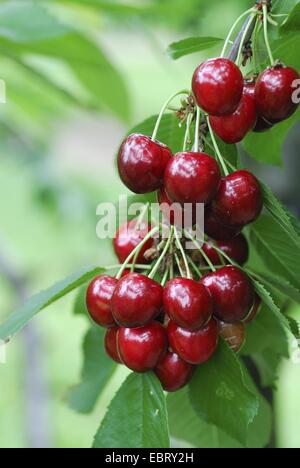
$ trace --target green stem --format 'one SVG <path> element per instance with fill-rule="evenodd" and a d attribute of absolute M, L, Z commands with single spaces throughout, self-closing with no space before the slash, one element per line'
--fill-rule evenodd
<path fill-rule="evenodd" d="M 173 240 L 174 236 L 174 229 L 175 228 L 171 227 L 170 235 L 168 240 L 159 258 L 148 276 L 152 280 L 155 276 L 159 268 L 169 249 Z"/>
<path fill-rule="evenodd" d="M 253 34 L 253 48 L 252 46 L 253 54 L 253 62 L 254 72 L 257 72 L 258 68 L 257 52 L 258 44 L 258 39 L 259 35 L 258 35 L 261 23 L 259 19 L 259 17 L 257 17 L 255 27 Z"/>
<path fill-rule="evenodd" d="M 230 262 L 230 264 L 234 266 L 238 266 L 238 264 L 233 261 L 227 254 L 220 249 L 214 245 L 213 246 L 214 250 L 216 250 L 216 251 L 220 256 L 221 254 L 221 257 L 226 259 L 226 260 Z"/>
<path fill-rule="evenodd" d="M 187 256 L 189 262 L 194 270 L 198 275 L 201 278 L 203 276 L 200 270 L 196 265 L 195 263 L 190 256 Z"/>
<path fill-rule="evenodd" d="M 137 230 L 139 230 L 142 223 L 149 208 L 149 203 L 150 202 L 146 203 L 139 216 L 136 223 L 135 228 Z"/>
<path fill-rule="evenodd" d="M 155 141 L 157 137 L 157 135 L 162 118 L 169 105 L 172 101 L 174 99 L 178 96 L 179 96 L 183 94 L 188 95 L 190 94 L 190 91 L 186 90 L 182 90 L 182 91 L 176 93 L 169 98 L 163 106 L 157 120 L 152 136 L 152 140 Z"/>
<path fill-rule="evenodd" d="M 164 287 L 166 285 L 169 275 L 169 269 L 166 269 L 165 273 L 164 274 L 163 278 L 161 282 L 161 285 Z"/>
<path fill-rule="evenodd" d="M 151 270 L 153 266 L 149 265 L 136 264 L 134 265 L 135 269 L 146 270 Z M 105 270 L 109 271 L 110 270 L 116 270 L 118 269 L 123 265 L 119 264 L 117 265 L 110 265 L 105 267 Z M 132 264 L 128 264 L 127 267 L 127 268 L 131 268 Z"/>
<path fill-rule="evenodd" d="M 221 55 L 222 59 L 225 56 L 226 50 L 230 41 L 232 35 L 239 22 L 246 16 L 255 11 L 253 8 L 251 8 L 242 14 L 235 22 L 230 30 L 228 35 L 225 41 Z"/>
<path fill-rule="evenodd" d="M 199 152 L 200 129 L 201 109 L 197 106 L 196 120 L 195 129 L 195 137 L 194 150 L 195 152 Z"/>
<path fill-rule="evenodd" d="M 229 172 L 219 148 L 213 131 L 210 123 L 209 116 L 206 116 L 207 123 L 211 137 L 214 148 L 214 149 L 222 167 L 224 172 L 225 176 L 229 176 Z"/>
<path fill-rule="evenodd" d="M 275 62 L 270 45 L 268 37 L 268 9 L 267 5 L 263 5 L 263 15 L 264 33 L 264 37 L 266 46 L 270 60 L 271 65 L 274 66 Z"/>
<path fill-rule="evenodd" d="M 200 252 L 203 257 L 206 261 L 212 271 L 215 272 L 216 270 L 215 266 L 214 266 L 209 258 L 204 251 L 200 245 L 196 240 L 189 232 L 185 230 L 185 234 L 194 244 Z"/>
<path fill-rule="evenodd" d="M 182 270 L 179 258 L 177 254 L 173 255 L 175 256 L 175 260 L 179 271 L 181 276 L 181 277 L 185 277 L 185 272 Z"/>
<path fill-rule="evenodd" d="M 187 149 L 188 143 L 190 136 L 190 128 L 193 117 L 193 114 L 189 114 L 187 118 L 186 127 L 185 137 L 184 138 L 183 151 L 186 151 Z"/>
<path fill-rule="evenodd" d="M 180 241 L 177 229 L 175 227 L 175 237 L 177 246 L 179 249 L 181 253 L 185 266 L 186 272 L 188 279 L 192 279 L 192 275 L 190 270 L 186 254 Z"/>
<path fill-rule="evenodd" d="M 251 15 L 251 18 L 248 23 L 247 27 L 245 29 L 243 36 L 242 36 L 240 44 L 236 61 L 236 64 L 239 65 L 241 56 L 243 51 L 243 48 L 245 44 L 245 40 L 247 36 L 248 32 L 252 26 L 252 20 L 256 15 L 257 13 Z"/>

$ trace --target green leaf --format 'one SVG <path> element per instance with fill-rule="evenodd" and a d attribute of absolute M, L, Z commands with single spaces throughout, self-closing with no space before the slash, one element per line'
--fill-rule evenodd
<path fill-rule="evenodd" d="M 86 284 L 79 289 L 76 295 L 74 303 L 73 311 L 75 315 L 86 315 L 86 317 L 88 313 L 86 303 L 86 295 L 88 284 Z"/>
<path fill-rule="evenodd" d="M 103 272 L 103 269 L 96 267 L 88 267 L 72 275 L 66 279 L 60 282 L 48 289 L 34 296 L 18 308 L 7 320 L 7 321 L 0 326 L 0 339 L 6 340 L 19 331 L 39 312 L 85 283 Z"/>
<path fill-rule="evenodd" d="M 300 3 L 297 3 L 292 10 L 286 20 L 281 27 L 281 32 L 287 32 L 289 33 L 293 31 L 300 31 Z"/>
<path fill-rule="evenodd" d="M 276 352 L 276 350 L 269 349 L 260 353 L 254 354 L 251 357 L 255 364 L 259 372 L 262 387 L 267 387 L 276 388 L 276 382 L 279 377 L 279 368 L 282 361 L 282 357 Z"/>
<path fill-rule="evenodd" d="M 167 52 L 170 57 L 174 59 L 177 59 L 184 56 L 205 50 L 209 49 L 223 42 L 223 39 L 211 37 L 191 37 L 180 41 L 172 43 L 168 48 Z"/>
<path fill-rule="evenodd" d="M 86 335 L 83 346 L 84 362 L 82 372 L 82 382 L 70 391 L 67 400 L 70 407 L 77 412 L 86 414 L 91 412 L 94 408 L 97 401 L 107 382 L 111 377 L 117 366 L 107 355 L 104 348 L 104 342 L 105 330 L 99 327 L 92 326 Z"/>
<path fill-rule="evenodd" d="M 269 274 L 257 272 L 255 271 L 254 273 L 258 280 L 264 285 L 268 288 L 272 290 L 273 289 L 282 295 L 286 298 L 291 300 L 299 304 L 300 304 L 300 291 L 293 286 L 288 281 L 281 277 L 275 276 L 271 273 Z"/>
<path fill-rule="evenodd" d="M 289 316 L 287 316 L 287 319 L 289 323 L 291 331 L 294 337 L 298 340 L 300 339 L 300 325 L 298 321 L 293 318 Z"/>
<path fill-rule="evenodd" d="M 243 445 L 244 447 L 247 442 L 247 436 L 249 424 L 253 421 L 258 412 L 259 403 L 257 395 L 250 390 L 247 385 L 242 367 L 237 357 L 222 340 L 217 351 L 210 361 L 199 368 L 196 373 L 190 385 L 190 392 L 192 404 L 197 413 L 208 423 L 213 424 L 224 431 Z"/>
<path fill-rule="evenodd" d="M 96 434 L 93 447 L 98 448 L 169 448 L 169 439 L 166 404 L 165 397 L 161 386 L 156 376 L 152 373 L 145 374 L 131 374 L 123 384 L 112 401 L 108 409 L 100 428 Z"/>

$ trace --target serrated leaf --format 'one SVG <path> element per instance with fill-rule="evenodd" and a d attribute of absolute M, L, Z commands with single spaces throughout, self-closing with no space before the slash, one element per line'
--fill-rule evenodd
<path fill-rule="evenodd" d="M 289 33 L 293 31 L 300 31 L 300 3 L 298 2 L 290 12 L 289 15 L 284 22 L 280 29 L 283 33 L 287 32 Z"/>
<path fill-rule="evenodd" d="M 88 267 L 74 274 L 62 281 L 34 296 L 18 308 L 0 327 L 0 339 L 6 340 L 19 331 L 39 312 L 85 283 L 99 274 L 103 273 L 103 269 L 96 267 Z"/>
<path fill-rule="evenodd" d="M 86 299 L 86 295 L 88 284 L 86 284 L 79 289 L 76 295 L 74 303 L 73 311 L 75 315 L 87 315 L 88 311 L 87 312 Z"/>
<path fill-rule="evenodd" d="M 300 304 L 300 291 L 297 289 L 286 280 L 284 278 L 272 275 L 272 273 L 268 274 L 264 273 L 259 273 L 255 271 L 255 275 L 262 284 L 271 289 L 274 289 L 286 298 Z"/>
<path fill-rule="evenodd" d="M 289 323 L 291 331 L 294 337 L 298 340 L 300 339 L 300 325 L 298 321 L 293 318 L 289 316 L 287 316 L 287 319 Z"/>
<path fill-rule="evenodd" d="M 112 401 L 108 409 L 100 428 L 96 434 L 93 447 L 98 448 L 169 448 L 169 439 L 166 404 L 165 397 L 160 383 L 153 373 L 147 373 L 145 374 L 131 374 L 123 384 Z"/>
<path fill-rule="evenodd" d="M 205 50 L 209 49 L 223 42 L 223 39 L 212 37 L 190 37 L 173 43 L 169 45 L 167 52 L 169 56 L 175 60 L 184 56 Z"/>
<path fill-rule="evenodd" d="M 247 386 L 242 368 L 238 358 L 222 340 L 217 351 L 210 361 L 199 368 L 196 372 L 190 385 L 190 393 L 192 404 L 196 412 L 208 423 L 213 424 L 224 431 L 245 446 L 247 442 L 248 426 L 254 419 L 257 414 L 259 405 L 258 398 Z"/>

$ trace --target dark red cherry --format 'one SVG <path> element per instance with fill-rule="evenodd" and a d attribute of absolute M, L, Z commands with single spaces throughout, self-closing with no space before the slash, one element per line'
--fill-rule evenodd
<path fill-rule="evenodd" d="M 152 141 L 148 136 L 137 134 L 132 134 L 124 141 L 119 151 L 118 160 L 118 167 L 120 176 L 124 184 L 133 192 L 140 194 L 152 192 L 159 189 L 163 183 L 163 179 L 166 166 L 169 160 L 172 156 L 171 150 L 163 144 L 157 141 Z"/>
<path fill-rule="evenodd" d="M 170 320 L 167 330 L 170 347 L 185 361 L 191 364 L 198 365 L 208 361 L 212 356 L 216 350 L 218 344 L 219 330 L 217 322 L 215 319 L 211 319 L 205 327 L 197 331 L 189 331 L 177 325 L 174 321 Z"/>
<path fill-rule="evenodd" d="M 273 128 L 274 124 L 270 123 L 260 116 L 259 116 L 256 123 L 255 127 L 253 128 L 253 132 L 258 133 L 262 133 L 267 131 Z"/>
<path fill-rule="evenodd" d="M 105 348 L 106 352 L 115 362 L 120 363 L 121 363 L 117 347 L 117 343 L 118 333 L 119 328 L 118 327 L 114 327 L 109 329 L 108 329 L 105 336 Z"/>
<path fill-rule="evenodd" d="M 233 173 L 222 179 L 222 181 L 217 195 L 213 202 L 212 206 L 213 212 L 220 221 L 225 224 L 231 226 L 237 226 L 246 225 L 257 219 L 261 212 L 263 207 L 263 198 L 261 188 L 259 183 L 255 176 L 246 170 L 241 170 Z"/>
<path fill-rule="evenodd" d="M 114 239 L 113 243 L 115 252 L 120 262 L 120 263 L 124 263 L 127 258 L 132 252 L 144 239 L 151 229 L 151 225 L 144 221 L 143 221 L 137 225 L 138 221 L 136 220 L 131 220 L 130 222 L 120 227 Z M 147 262 L 144 257 L 145 252 L 153 246 L 154 241 L 150 238 L 142 248 L 139 254 L 137 259 L 137 263 L 143 264 Z"/>
<path fill-rule="evenodd" d="M 204 326 L 211 318 L 213 311 L 213 305 L 211 297 L 207 289 L 202 285 L 193 280 L 185 278 L 177 278 L 168 282 L 164 290 L 163 300 L 164 310 L 172 320 L 182 327 L 191 330 L 197 330 Z"/>
<path fill-rule="evenodd" d="M 242 74 L 238 67 L 231 61 L 225 58 L 215 58 L 207 61 L 201 64 L 195 71 L 192 82 L 192 89 L 198 105 L 204 110 L 211 115 L 222 116 L 232 114 L 237 108 L 241 99 L 243 90 L 244 82 Z"/>
<path fill-rule="evenodd" d="M 225 340 L 230 348 L 236 353 L 237 353 L 241 350 L 245 343 L 246 337 L 246 328 L 244 323 L 239 323 L 231 324 L 220 321 L 219 324 L 220 330 L 220 334 Z"/>
<path fill-rule="evenodd" d="M 228 264 L 229 262 L 214 248 L 215 244 L 217 248 L 221 250 L 232 260 L 242 266 L 247 262 L 249 255 L 249 248 L 248 243 L 246 239 L 243 234 L 241 234 L 230 240 L 222 241 L 216 241 L 216 242 L 209 240 L 203 245 L 203 249 L 206 254 L 209 258 L 213 265 L 222 265 L 222 261 Z"/>
<path fill-rule="evenodd" d="M 175 202 L 184 203 L 209 203 L 215 196 L 219 187 L 221 179 L 221 174 L 219 166 L 216 160 L 204 153 L 182 152 L 175 155 L 169 162 L 166 168 L 164 182 L 166 191 L 169 198 Z"/>
<path fill-rule="evenodd" d="M 86 299 L 87 308 L 90 315 L 95 322 L 99 325 L 105 327 L 112 327 L 116 325 L 111 311 L 111 299 L 117 284 L 118 283 L 116 279 L 109 276 L 102 275 L 104 276 L 99 276 L 92 281 L 87 290 Z"/>
<path fill-rule="evenodd" d="M 118 349 L 121 360 L 127 367 L 136 372 L 145 372 L 155 368 L 159 362 L 163 357 L 167 350 L 167 338 L 165 329 L 159 322 L 153 322 L 143 327 L 134 329 L 130 328 L 120 328 L 118 335 Z"/>
<path fill-rule="evenodd" d="M 299 104 L 293 101 L 293 94 L 299 85 L 298 81 L 300 77 L 297 71 L 290 67 L 286 67 L 282 65 L 274 65 L 276 66 L 266 69 L 259 77 L 256 86 L 256 98 L 259 114 L 269 122 L 274 123 L 282 121 L 290 117 L 296 111 Z"/>
<path fill-rule="evenodd" d="M 161 188 L 157 193 L 157 200 L 160 206 L 160 209 L 163 215 L 164 221 L 171 225 L 175 225 L 180 228 L 181 227 L 189 228 L 196 224 L 197 218 L 197 206 L 194 204 L 185 204 L 185 206 L 179 203 L 172 201 L 169 197 L 165 190 L 165 188 Z"/>
<path fill-rule="evenodd" d="M 255 295 L 255 299 L 254 304 L 249 314 L 244 321 L 245 324 L 249 324 L 250 323 L 256 318 L 260 311 L 262 304 L 261 298 L 256 294 Z"/>
<path fill-rule="evenodd" d="M 159 315 L 162 309 L 163 299 L 163 290 L 162 286 L 153 280 L 141 274 L 131 273 L 119 281 L 112 296 L 111 307 L 112 313 L 115 320 L 119 325 L 126 327 L 137 327 L 145 325 Z"/>
<path fill-rule="evenodd" d="M 214 305 L 214 315 L 219 319 L 228 323 L 236 323 L 244 320 L 249 314 L 254 302 L 254 288 L 248 276 L 243 271 L 236 267 L 232 266 L 227 266 L 202 278 L 200 283 L 204 284 L 209 291 L 212 297 Z"/>
<path fill-rule="evenodd" d="M 243 226 L 236 226 L 236 227 L 224 225 L 212 211 L 210 207 L 205 212 L 205 219 L 204 230 L 207 235 L 211 238 L 217 240 L 229 240 L 234 238 L 239 235 L 243 228 Z"/>
<path fill-rule="evenodd" d="M 155 372 L 161 383 L 164 390 L 168 392 L 173 392 L 178 390 L 185 386 L 190 380 L 192 376 L 194 371 L 194 367 L 190 364 L 182 360 L 176 353 L 172 352 L 168 352 L 164 358 L 160 361 L 158 365 L 155 369 Z"/>

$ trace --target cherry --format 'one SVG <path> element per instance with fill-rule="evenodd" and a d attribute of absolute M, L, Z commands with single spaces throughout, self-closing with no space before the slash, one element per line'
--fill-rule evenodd
<path fill-rule="evenodd" d="M 165 173 L 164 183 L 167 194 L 171 200 L 181 203 L 209 203 L 215 196 L 219 187 L 221 179 L 221 174 L 220 169 L 215 159 L 204 153 L 183 152 L 177 154 L 169 161 Z"/>
<path fill-rule="evenodd" d="M 143 221 L 137 225 L 138 221 L 136 220 L 132 220 L 124 225 L 120 227 L 114 239 L 113 243 L 115 252 L 120 262 L 120 263 L 124 263 L 127 258 L 131 253 L 144 239 L 151 229 L 151 225 L 144 221 Z M 142 264 L 147 263 L 144 256 L 145 252 L 153 246 L 154 241 L 150 238 L 142 248 L 137 258 L 137 262 Z"/>
<path fill-rule="evenodd" d="M 244 272 L 238 268 L 233 266 L 227 266 L 219 270 L 208 275 L 201 279 L 201 283 L 204 284 L 209 291 L 212 297 L 214 305 L 214 315 L 219 319 L 225 322 L 234 323 L 242 321 L 248 316 L 249 312 L 253 305 L 254 301 L 254 289 L 250 280 Z"/>
<path fill-rule="evenodd" d="M 250 95 L 245 91 L 237 108 L 234 113 L 224 116 L 210 116 L 210 122 L 214 132 L 226 143 L 231 144 L 237 143 L 243 140 L 249 131 L 250 132 L 254 127 L 258 118 L 255 97 Z"/>
<path fill-rule="evenodd" d="M 134 329 L 130 328 L 120 328 L 118 335 L 118 349 L 121 360 L 127 367 L 136 372 L 145 372 L 155 368 L 160 360 L 162 359 L 167 350 L 167 338 L 165 328 L 157 322 L 153 322 L 143 327 Z"/>
<path fill-rule="evenodd" d="M 225 58 L 215 58 L 207 61 L 201 64 L 195 71 L 192 82 L 192 89 L 197 103 L 203 110 L 212 115 L 221 116 L 232 114 L 237 108 L 242 96 L 244 82 L 242 74 L 238 67 L 231 61 Z"/>
<path fill-rule="evenodd" d="M 159 363 L 155 370 L 155 372 L 160 381 L 162 385 L 164 390 L 168 392 L 173 392 L 178 390 L 185 386 L 188 383 L 192 376 L 194 371 L 194 367 L 190 364 L 182 360 L 176 353 L 172 352 L 168 352 L 165 356 Z"/>
<path fill-rule="evenodd" d="M 87 308 L 90 315 L 95 322 L 99 325 L 105 327 L 112 327 L 116 325 L 111 311 L 111 299 L 117 284 L 118 283 L 116 279 L 109 276 L 102 275 L 97 277 L 92 281 L 87 290 L 86 299 Z"/>
<path fill-rule="evenodd" d="M 161 142 L 157 141 L 152 141 L 149 137 L 139 134 L 132 134 L 124 141 L 119 151 L 118 158 L 118 167 L 120 176 L 124 184 L 133 192 L 140 194 L 152 192 L 160 188 L 163 182 L 164 172 L 167 164 L 172 155 L 171 150 Z"/>
<path fill-rule="evenodd" d="M 220 254 L 217 251 L 214 247 L 215 244 L 218 249 L 222 250 L 225 254 L 235 262 L 242 266 L 247 262 L 249 255 L 249 247 L 246 239 L 243 234 L 241 234 L 230 240 L 213 242 L 214 241 L 208 241 L 203 245 L 203 249 L 206 254 L 209 258 L 213 265 L 221 265 L 222 261 L 228 264 L 228 261 Z"/>
<path fill-rule="evenodd" d="M 246 337 L 246 326 L 242 323 L 231 324 L 220 321 L 219 324 L 220 330 L 220 334 L 225 340 L 230 348 L 236 353 L 240 351 L 245 343 Z"/>
<path fill-rule="evenodd" d="M 115 362 L 120 363 L 122 363 L 121 362 L 118 351 L 117 346 L 118 333 L 119 329 L 118 327 L 115 327 L 108 329 L 105 336 L 105 348 L 106 352 Z"/>
<path fill-rule="evenodd" d="M 244 226 L 237 226 L 235 227 L 231 226 L 227 226 L 220 222 L 217 216 L 212 212 L 211 207 L 209 207 L 205 212 L 205 221 L 204 230 L 207 235 L 211 238 L 217 240 L 229 240 L 234 238 L 239 235 L 243 227 Z"/>
<path fill-rule="evenodd" d="M 261 212 L 263 207 L 263 200 L 262 193 L 259 182 L 253 174 L 245 170 L 241 170 L 233 173 L 222 179 L 222 181 L 217 195 L 212 205 L 213 212 L 222 223 L 231 226 L 237 226 L 246 225 L 257 219 Z"/>
<path fill-rule="evenodd" d="M 113 316 L 116 322 L 120 325 L 126 327 L 138 327 L 146 324 L 158 316 L 162 310 L 163 296 L 163 289 L 160 284 L 151 279 L 141 274 L 131 273 L 119 281 L 112 297 L 111 307 Z"/>
<path fill-rule="evenodd" d="M 258 133 L 262 133 L 267 131 L 273 128 L 274 124 L 270 123 L 266 120 L 263 117 L 259 116 L 256 123 L 255 127 L 253 128 L 253 132 Z"/>
<path fill-rule="evenodd" d="M 261 116 L 269 122 L 274 123 L 282 121 L 290 117 L 297 110 L 298 104 L 294 102 L 292 98 L 295 90 L 294 84 L 300 77 L 297 71 L 292 68 L 278 64 L 273 67 L 267 69 L 260 75 L 257 82 L 255 91 L 258 110 Z"/>
<path fill-rule="evenodd" d="M 244 321 L 245 324 L 249 324 L 250 323 L 256 318 L 260 311 L 262 304 L 261 298 L 256 294 L 255 295 L 255 299 L 254 304 L 249 314 Z"/>
<path fill-rule="evenodd" d="M 167 330 L 168 337 L 171 348 L 185 361 L 191 364 L 198 365 L 208 361 L 212 356 L 216 350 L 218 343 L 219 330 L 217 322 L 215 319 L 211 319 L 205 327 L 197 331 L 193 331 L 187 330 L 177 325 L 174 321 L 170 320 Z"/>
<path fill-rule="evenodd" d="M 189 206 L 185 205 L 185 207 L 178 203 L 173 202 L 169 197 L 164 187 L 158 191 L 157 196 L 157 200 L 160 206 L 160 209 L 163 215 L 165 221 L 171 225 L 175 225 L 178 227 L 183 227 L 187 228 L 191 227 L 196 224 L 197 216 L 197 209 L 196 205 L 192 204 Z"/>
<path fill-rule="evenodd" d="M 164 309 L 168 316 L 180 326 L 190 330 L 197 330 L 204 326 L 211 318 L 213 311 L 213 304 L 208 290 L 202 285 L 193 280 L 185 278 L 177 278 L 168 282 L 165 288 L 163 297 Z"/>

